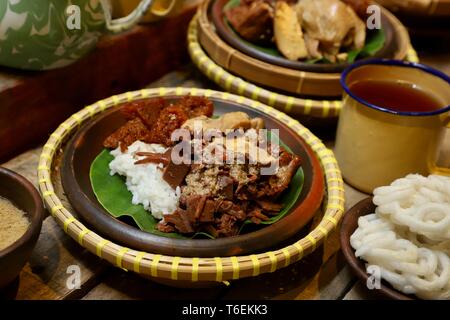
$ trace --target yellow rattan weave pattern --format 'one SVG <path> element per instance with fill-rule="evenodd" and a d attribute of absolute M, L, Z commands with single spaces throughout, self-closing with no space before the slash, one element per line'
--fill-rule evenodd
<path fill-rule="evenodd" d="M 290 96 L 263 88 L 234 75 L 228 70 L 220 66 L 210 57 L 206 53 L 199 42 L 198 35 L 198 17 L 202 8 L 201 6 L 197 15 L 190 23 L 188 34 L 188 49 L 192 60 L 202 73 L 217 84 L 223 89 L 229 92 L 247 97 L 256 100 L 292 115 L 302 115 L 311 116 L 319 118 L 332 118 L 338 116 L 342 106 L 340 100 L 326 100 L 306 99 Z M 417 54 L 410 44 L 407 52 L 405 61 L 418 62 Z M 406 33 L 407 39 L 409 40 L 407 33 L 403 26 L 396 26 L 400 29 L 398 32 Z"/>
<path fill-rule="evenodd" d="M 332 151 L 326 148 L 324 144 L 307 129 L 298 122 L 285 114 L 261 103 L 244 97 L 216 91 L 193 88 L 158 88 L 156 89 L 146 89 L 122 94 L 99 101 L 85 108 L 72 116 L 59 126 L 46 143 L 41 154 L 38 169 L 39 188 L 46 206 L 58 223 L 68 235 L 91 252 L 117 266 L 144 275 L 175 280 L 200 281 L 223 281 L 251 276 L 274 271 L 297 261 L 320 245 L 330 232 L 335 229 L 344 212 L 344 189 L 340 171 Z M 325 174 L 327 191 L 323 205 L 324 215 L 318 226 L 305 237 L 290 245 L 279 250 L 246 256 L 205 258 L 187 258 L 161 255 L 148 252 L 141 252 L 120 246 L 98 235 L 94 230 L 90 230 L 78 220 L 74 216 L 63 204 L 55 192 L 55 188 L 51 176 L 57 152 L 62 146 L 64 142 L 76 132 L 80 126 L 96 115 L 112 107 L 122 103 L 145 98 L 169 95 L 188 95 L 200 95 L 219 98 L 240 103 L 246 106 L 260 110 L 276 118 L 286 124 L 301 136 L 311 147 L 319 158 Z"/>

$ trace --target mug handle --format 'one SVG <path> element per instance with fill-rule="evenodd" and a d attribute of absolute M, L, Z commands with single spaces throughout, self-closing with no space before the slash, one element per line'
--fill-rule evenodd
<path fill-rule="evenodd" d="M 160 17 L 164 17 L 168 15 L 173 9 L 177 1 L 178 0 L 170 0 L 170 1 L 169 5 L 164 8 L 160 9 L 151 8 L 151 13 L 155 16 Z"/>
<path fill-rule="evenodd" d="M 449 176 L 450 178 L 450 168 L 448 168 L 440 167 L 435 164 L 433 166 L 432 164 L 431 170 L 430 170 L 432 174 L 436 174 L 440 175 Z M 445 120 L 444 124 L 447 128 L 447 130 L 450 130 L 450 116 Z M 450 154 L 450 149 L 449 152 Z"/>
<path fill-rule="evenodd" d="M 150 9 L 153 14 L 159 17 L 163 17 L 167 15 L 173 8 L 177 0 L 171 0 L 170 5 L 166 8 L 162 10 L 154 10 L 150 8 L 155 0 L 142 0 L 134 10 L 128 15 L 122 18 L 112 19 L 111 14 L 111 8 L 109 0 L 100 0 L 104 11 L 106 24 L 106 28 L 113 33 L 119 33 L 129 29 L 136 25 L 143 17 L 147 12 Z"/>

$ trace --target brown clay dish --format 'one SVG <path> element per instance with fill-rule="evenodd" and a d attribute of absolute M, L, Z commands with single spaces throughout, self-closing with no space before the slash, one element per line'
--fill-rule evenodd
<path fill-rule="evenodd" d="M 4 250 L 0 250 L 0 288 L 4 287 L 13 281 L 18 275 L 30 256 L 39 236 L 44 215 L 44 207 L 40 196 L 38 192 L 30 182 L 20 175 L 10 170 L 0 167 L 0 196 L 9 200 L 20 209 L 26 213 L 30 221 L 30 225 L 28 229 L 22 237 Z"/>
<path fill-rule="evenodd" d="M 246 112 L 250 117 L 259 117 L 263 118 L 268 129 L 277 128 L 281 139 L 296 154 L 302 158 L 302 166 L 305 177 L 302 191 L 291 212 L 278 222 L 255 231 L 245 234 L 226 238 L 212 239 L 176 239 L 163 237 L 142 231 L 135 227 L 116 219 L 106 212 L 98 202 L 92 190 L 89 174 L 91 163 L 103 148 L 102 144 L 105 138 L 126 121 L 117 107 L 100 115 L 86 124 L 71 140 L 65 149 L 61 171 L 62 184 L 69 200 L 74 208 L 84 221 L 102 235 L 110 239 L 118 242 L 130 248 L 160 254 L 190 257 L 209 257 L 239 255 L 257 252 L 266 249 L 273 248 L 298 234 L 301 230 L 312 218 L 320 207 L 324 191 L 324 181 L 322 169 L 318 160 L 308 145 L 291 129 L 281 122 L 262 112 L 233 102 L 215 98 L 210 98 L 214 104 L 216 115 L 236 111 Z M 181 97 L 169 96 L 165 99 L 172 103 Z"/>
<path fill-rule="evenodd" d="M 327 73 L 340 73 L 351 63 L 321 63 L 315 64 L 298 61 L 292 61 L 281 56 L 278 57 L 262 51 L 250 45 L 237 35 L 226 22 L 224 15 L 224 8 L 230 0 L 214 0 L 211 6 L 211 18 L 219 36 L 226 41 L 229 45 L 242 52 L 252 57 L 265 62 L 287 68 L 292 69 L 310 72 Z M 398 40 L 395 32 L 395 28 L 389 19 L 382 13 L 381 18 L 382 27 L 385 33 L 385 41 L 384 45 L 374 56 L 357 60 L 359 61 L 372 58 L 392 58 L 396 50 L 396 43 Z"/>
<path fill-rule="evenodd" d="M 363 283 L 366 283 L 369 275 L 366 273 L 365 262 L 355 256 L 355 251 L 350 244 L 350 238 L 358 226 L 358 221 L 359 217 L 373 213 L 376 207 L 372 201 L 373 197 L 368 197 L 358 203 L 348 211 L 344 215 L 340 232 L 340 242 L 342 251 L 350 267 L 353 271 Z M 416 299 L 414 296 L 406 295 L 394 289 L 386 282 L 382 281 L 380 290 L 374 290 L 375 295 L 379 295 L 389 299 L 400 300 L 409 300 Z"/>

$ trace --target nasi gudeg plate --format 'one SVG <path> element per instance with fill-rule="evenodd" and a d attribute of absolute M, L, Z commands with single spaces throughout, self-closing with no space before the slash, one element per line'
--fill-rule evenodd
<path fill-rule="evenodd" d="M 230 107 L 203 97 L 186 96 L 173 99 L 148 99 L 126 104 L 95 120 L 78 134 L 69 145 L 64 160 L 62 182 L 69 199 L 79 214 L 100 231 L 131 247 L 164 253 L 182 250 L 183 255 L 195 255 L 209 248 L 214 250 L 202 255 L 229 254 L 239 252 L 249 252 L 274 246 L 296 234 L 312 217 L 320 204 L 323 193 L 323 175 L 317 171 L 320 166 L 305 147 L 304 143 L 292 140 L 292 133 L 281 126 L 278 140 L 278 123 L 263 113 L 259 116 L 238 105 Z M 89 166 L 89 186 L 85 177 L 75 177 L 77 159 L 73 156 L 83 158 L 83 167 Z M 80 144 L 89 141 L 91 134 L 96 136 L 95 151 L 91 150 L 87 158 L 83 157 Z M 87 194 L 91 201 L 82 203 L 77 195 L 80 191 Z M 226 162 L 230 153 L 242 163 Z M 203 127 L 201 139 L 197 137 L 196 125 Z M 109 127 L 106 120 L 113 117 L 116 124 Z M 256 147 L 256 153 L 248 152 L 252 147 Z M 200 146 L 201 152 L 194 151 Z"/>
<path fill-rule="evenodd" d="M 187 96 L 175 104 L 169 104 L 163 99 L 152 100 L 134 103 L 123 107 L 122 113 L 129 121 L 105 139 L 104 144 L 114 158 L 109 164 L 111 175 L 118 174 L 126 178 L 127 189 L 132 193 L 132 204 L 140 204 L 158 220 L 156 230 L 165 233 L 176 233 L 186 235 L 208 235 L 212 238 L 234 236 L 240 232 L 245 223 L 261 224 L 275 221 L 285 205 L 289 206 L 301 190 L 302 171 L 296 176 L 301 163 L 300 157 L 294 155 L 281 146 L 278 154 L 265 149 L 274 149 L 258 131 L 264 130 L 264 121 L 260 118 L 251 118 L 243 112 L 234 112 L 226 113 L 216 118 L 210 118 L 213 114 L 213 104 L 208 98 Z M 101 203 L 103 199 L 104 180 L 96 181 L 96 161 L 91 171 L 91 181 Z M 297 190 L 289 195 L 284 204 L 277 200 L 289 186 L 295 175 L 297 179 L 296 184 Z M 263 168 L 269 169 L 273 164 L 279 166 L 269 174 L 264 175 Z M 173 141 L 181 137 L 182 141 Z"/>

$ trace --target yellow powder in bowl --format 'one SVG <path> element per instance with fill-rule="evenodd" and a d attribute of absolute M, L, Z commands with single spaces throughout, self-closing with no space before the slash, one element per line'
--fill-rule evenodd
<path fill-rule="evenodd" d="M 0 251 L 6 248 L 11 245 L 23 236 L 28 228 L 30 223 L 24 212 L 18 208 L 10 201 L 0 196 Z"/>

